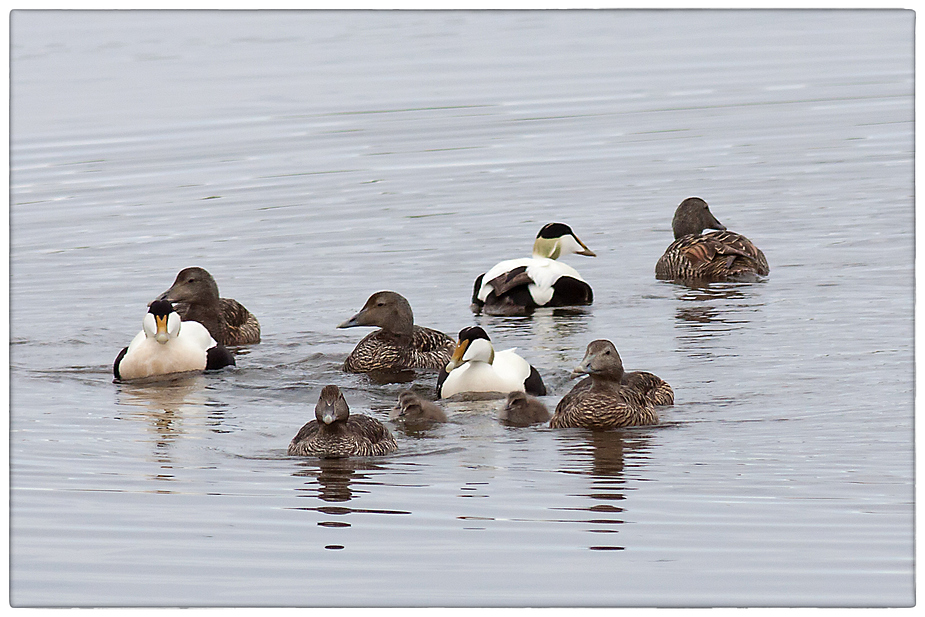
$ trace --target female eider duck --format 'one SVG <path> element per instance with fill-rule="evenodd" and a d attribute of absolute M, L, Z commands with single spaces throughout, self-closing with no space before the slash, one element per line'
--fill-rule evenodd
<path fill-rule="evenodd" d="M 121 350 L 112 366 L 115 380 L 124 381 L 174 375 L 180 373 L 218 369 L 235 363 L 233 355 L 224 347 L 216 343 L 204 326 L 197 322 L 182 322 L 179 313 L 174 311 L 170 303 L 165 301 L 154 301 L 143 319 L 143 329 L 134 337 L 129 346 Z"/>
<path fill-rule="evenodd" d="M 763 253 L 746 237 L 728 230 L 714 217 L 705 201 L 697 197 L 690 197 L 681 202 L 674 215 L 672 225 L 675 240 L 667 249 L 656 265 L 656 278 L 662 280 L 674 280 L 695 282 L 750 281 L 769 274 L 768 263 Z M 703 229 L 720 230 L 703 234 Z"/>
<path fill-rule="evenodd" d="M 404 422 L 408 424 L 426 424 L 446 422 L 447 416 L 443 409 L 431 402 L 422 398 L 409 390 L 405 390 L 399 396 L 398 404 L 390 413 L 390 420 Z"/>
<path fill-rule="evenodd" d="M 323 458 L 340 458 L 352 456 L 372 456 L 388 454 L 397 450 L 397 445 L 391 433 L 381 422 L 368 416 L 349 413 L 349 408 L 342 393 L 336 385 L 328 385 L 323 388 L 315 409 L 316 419 L 306 423 L 292 440 L 287 451 L 290 456 L 313 456 Z"/>
<path fill-rule="evenodd" d="M 574 370 L 572 374 L 588 374 L 590 378 L 579 383 L 561 399 L 550 422 L 550 428 L 582 427 L 592 429 L 606 429 L 657 424 L 658 417 L 652 401 L 645 391 L 633 385 L 623 385 L 624 370 L 621 359 L 614 345 L 608 340 L 595 340 L 588 345 L 584 358 Z"/>
<path fill-rule="evenodd" d="M 511 349 L 495 353 L 488 336 L 480 326 L 463 328 L 459 334 L 459 339 L 451 360 L 441 372 L 437 383 L 437 393 L 440 398 L 447 398 L 460 393 L 498 393 L 499 398 L 513 391 L 522 391 L 539 396 L 546 394 L 546 389 L 539 372 Z"/>
<path fill-rule="evenodd" d="M 361 326 L 378 326 L 380 329 L 364 337 L 350 354 L 343 365 L 343 370 L 354 373 L 384 372 L 395 373 L 416 369 L 439 370 L 450 361 L 455 345 L 453 339 L 442 332 L 414 325 L 413 312 L 407 300 L 399 294 L 391 291 L 381 291 L 371 295 L 361 311 L 336 327 L 345 328 Z"/>
<path fill-rule="evenodd" d="M 236 346 L 260 343 L 260 326 L 255 316 L 236 300 L 228 298 L 220 298 L 218 287 L 213 277 L 204 269 L 197 267 L 190 267 L 180 271 L 171 287 L 156 299 L 174 303 L 176 310 L 184 322 L 198 322 L 205 326 L 216 341 L 226 346 Z"/>
<path fill-rule="evenodd" d="M 550 421 L 550 413 L 544 404 L 538 399 L 519 391 L 513 391 L 508 394 L 506 403 L 499 413 L 498 419 L 503 423 L 512 426 L 527 426 L 537 423 Z"/>
<path fill-rule="evenodd" d="M 560 256 L 571 253 L 594 257 L 595 253 L 579 240 L 568 225 L 561 223 L 549 223 L 540 230 L 534 243 L 532 257 L 512 259 L 500 262 L 475 280 L 471 308 L 475 312 L 481 311 L 491 315 L 525 315 L 540 307 L 549 307 L 590 305 L 594 299 L 592 289 L 574 268 L 555 260 Z"/>

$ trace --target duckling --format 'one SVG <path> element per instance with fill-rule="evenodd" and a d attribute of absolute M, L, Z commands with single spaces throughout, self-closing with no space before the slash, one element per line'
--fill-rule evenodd
<path fill-rule="evenodd" d="M 550 428 L 582 427 L 592 429 L 606 429 L 630 426 L 658 424 L 658 417 L 653 405 L 639 389 L 622 386 L 624 371 L 622 361 L 614 345 L 608 340 L 597 340 L 590 343 L 580 364 L 574 369 L 573 374 L 586 374 L 590 376 L 590 385 L 579 383 L 561 399 L 549 424 Z"/>
<path fill-rule="evenodd" d="M 327 385 L 322 390 L 315 408 L 316 419 L 306 423 L 292 440 L 287 451 L 290 456 L 313 456 L 323 458 L 341 458 L 351 456 L 371 456 L 388 454 L 397 450 L 397 444 L 388 429 L 379 421 L 368 416 L 349 413 L 349 407 L 340 389 L 335 385 Z"/>
<path fill-rule="evenodd" d="M 715 218 L 704 200 L 697 197 L 686 198 L 677 208 L 672 223 L 675 240 L 667 249 L 656 265 L 656 278 L 662 280 L 676 280 L 694 282 L 753 280 L 769 274 L 768 263 L 763 253 L 746 237 L 730 231 Z M 706 228 L 720 230 L 705 234 L 701 234 Z"/>
<path fill-rule="evenodd" d="M 548 307 L 590 305 L 593 300 L 593 291 L 575 269 L 556 260 L 560 256 L 571 253 L 592 257 L 596 255 L 577 237 L 568 225 L 561 223 L 549 223 L 540 230 L 534 242 L 532 257 L 512 259 L 500 262 L 475 280 L 472 299 L 471 310 L 477 313 L 481 311 L 491 315 L 524 315 L 532 313 L 537 307 Z"/>
<path fill-rule="evenodd" d="M 437 390 L 439 398 L 446 398 L 461 393 L 498 393 L 499 397 L 511 391 L 524 391 L 530 394 L 541 396 L 546 394 L 546 389 L 541 377 L 535 368 L 511 349 L 495 353 L 487 333 L 479 326 L 463 328 L 459 333 L 459 339 L 451 360 L 441 372 L 438 379 Z"/>
<path fill-rule="evenodd" d="M 217 344 L 203 325 L 197 322 L 184 322 L 168 301 L 154 301 L 143 319 L 143 329 L 134 337 L 129 346 L 122 349 L 113 363 L 113 372 L 115 380 L 121 381 L 173 375 L 186 372 L 212 370 L 235 364 L 234 357 L 224 346 Z"/>
<path fill-rule="evenodd" d="M 227 298 L 220 298 L 217 284 L 210 273 L 200 267 L 190 267 L 180 271 L 171 287 L 156 299 L 175 303 L 175 308 L 184 322 L 199 322 L 207 328 L 211 336 L 222 345 L 233 346 L 255 344 L 260 342 L 260 326 L 255 316 L 236 300 Z"/>
<path fill-rule="evenodd" d="M 499 413 L 498 419 L 503 423 L 513 426 L 527 426 L 531 424 L 545 422 L 550 420 L 550 413 L 544 404 L 538 399 L 519 391 L 513 391 L 508 394 L 506 404 Z"/>
<path fill-rule="evenodd" d="M 361 326 L 379 326 L 380 329 L 364 337 L 347 358 L 342 369 L 350 373 L 389 372 L 400 372 L 414 369 L 439 370 L 450 361 L 455 344 L 452 338 L 441 332 L 432 329 L 414 325 L 413 311 L 407 300 L 397 292 L 381 291 L 370 296 L 361 311 L 336 327 L 345 328 Z"/>
<path fill-rule="evenodd" d="M 400 392 L 398 404 L 390 413 L 390 419 L 394 421 L 403 421 L 410 424 L 437 423 L 447 421 L 447 415 L 439 406 L 418 396 L 410 390 Z"/>

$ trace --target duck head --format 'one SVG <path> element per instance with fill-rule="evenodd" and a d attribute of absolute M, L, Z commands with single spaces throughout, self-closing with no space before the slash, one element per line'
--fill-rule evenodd
<path fill-rule="evenodd" d="M 329 425 L 335 422 L 346 420 L 349 416 L 349 408 L 342 393 L 336 385 L 327 385 L 322 390 L 315 411 L 316 418 L 318 422 L 325 425 Z"/>
<path fill-rule="evenodd" d="M 171 303 L 164 301 L 153 301 L 148 311 L 143 320 L 143 329 L 147 338 L 152 338 L 161 344 L 165 344 L 170 340 L 176 337 L 179 333 L 181 325 L 181 319 L 178 313 L 174 311 Z"/>
<path fill-rule="evenodd" d="M 449 372 L 467 362 L 471 361 L 492 363 L 494 359 L 494 351 L 487 333 L 479 326 L 463 328 L 459 333 L 458 341 L 450 362 L 446 366 L 446 371 Z"/>
<path fill-rule="evenodd" d="M 202 268 L 196 267 L 184 268 L 179 272 L 172 286 L 158 297 L 156 301 L 167 301 L 173 303 L 200 304 L 210 304 L 219 302 L 219 292 L 217 284 L 211 274 Z"/>
<path fill-rule="evenodd" d="M 533 249 L 533 256 L 555 259 L 563 255 L 571 253 L 588 256 L 596 256 L 574 233 L 568 225 L 561 223 L 548 223 L 540 230 L 536 238 Z"/>
<path fill-rule="evenodd" d="M 587 347 L 585 355 L 579 364 L 573 369 L 572 377 L 582 374 L 588 374 L 593 378 L 598 378 L 606 380 L 619 382 L 623 376 L 624 370 L 620 356 L 613 343 L 607 340 L 597 340 L 590 343 Z"/>
<path fill-rule="evenodd" d="M 347 328 L 361 326 L 377 326 L 385 330 L 401 334 L 413 334 L 413 313 L 409 302 L 398 293 L 390 291 L 381 291 L 370 296 L 363 308 L 356 315 L 336 326 L 340 328 Z"/>
<path fill-rule="evenodd" d="M 708 204 L 702 199 L 698 197 L 690 197 L 681 202 L 677 208 L 672 221 L 672 227 L 675 239 L 688 235 L 700 235 L 704 229 L 711 229 L 723 231 L 727 228 L 717 220 L 709 209 Z"/>

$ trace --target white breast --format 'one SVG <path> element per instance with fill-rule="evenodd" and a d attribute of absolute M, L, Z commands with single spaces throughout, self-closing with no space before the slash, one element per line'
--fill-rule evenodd
<path fill-rule="evenodd" d="M 493 364 L 479 361 L 469 361 L 450 372 L 443 384 L 441 391 L 441 398 L 446 398 L 464 392 L 498 392 L 504 395 L 512 391 L 525 391 L 524 381 L 530 376 L 530 365 L 511 349 L 495 353 Z"/>
<path fill-rule="evenodd" d="M 119 373 L 122 380 L 130 380 L 177 373 L 205 370 L 207 360 L 207 350 L 216 345 L 205 327 L 197 322 L 183 322 L 178 336 L 165 343 L 159 343 L 153 338 L 148 338 L 143 330 L 134 338 L 119 365 Z"/>

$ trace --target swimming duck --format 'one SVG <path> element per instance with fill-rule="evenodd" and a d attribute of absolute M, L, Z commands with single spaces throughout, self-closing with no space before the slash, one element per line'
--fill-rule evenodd
<path fill-rule="evenodd" d="M 255 316 L 236 300 L 228 298 L 220 298 L 217 284 L 210 273 L 200 267 L 190 267 L 180 271 L 171 287 L 156 299 L 174 303 L 176 310 L 184 322 L 198 322 L 205 326 L 213 338 L 222 345 L 233 346 L 254 344 L 260 342 L 260 326 Z"/>
<path fill-rule="evenodd" d="M 116 380 L 132 380 L 195 371 L 213 370 L 236 364 L 233 355 L 224 347 L 216 343 L 204 326 L 197 322 L 184 322 L 168 301 L 154 301 L 143 319 L 143 329 L 134 337 L 129 346 L 122 349 L 113 363 L 113 373 Z"/>
<path fill-rule="evenodd" d="M 582 427 L 592 429 L 606 429 L 630 426 L 658 424 L 658 417 L 654 407 L 643 391 L 622 385 L 624 371 L 621 358 L 614 345 L 608 340 L 595 340 L 588 345 L 584 358 L 572 373 L 590 375 L 590 384 L 581 382 L 561 399 L 550 422 L 550 428 Z"/>
<path fill-rule="evenodd" d="M 513 391 L 508 394 L 506 403 L 499 413 L 498 419 L 503 423 L 513 426 L 525 426 L 550 420 L 550 413 L 544 404 L 538 399 L 518 391 Z"/>
<path fill-rule="evenodd" d="M 400 392 L 398 404 L 390 413 L 390 419 L 394 421 L 403 421 L 410 424 L 447 422 L 447 415 L 439 406 L 422 398 L 409 390 Z"/>
<path fill-rule="evenodd" d="M 376 371 L 398 372 L 416 369 L 439 370 L 450 361 L 455 344 L 452 338 L 439 331 L 414 325 L 412 309 L 407 300 L 397 292 L 381 291 L 370 296 L 361 311 L 336 327 L 345 328 L 361 326 L 379 326 L 380 329 L 364 337 L 347 358 L 342 369 L 353 373 L 367 373 Z"/>
<path fill-rule="evenodd" d="M 288 454 L 294 456 L 314 456 L 324 458 L 341 458 L 351 456 L 370 456 L 387 454 L 397 450 L 397 445 L 391 433 L 382 423 L 372 417 L 349 413 L 349 408 L 342 393 L 336 385 L 328 385 L 323 388 L 315 408 L 316 419 L 306 423 L 292 440 L 288 448 Z"/>
<path fill-rule="evenodd" d="M 530 394 L 541 396 L 546 394 L 546 388 L 538 372 L 512 349 L 495 353 L 486 331 L 479 326 L 463 328 L 459 333 L 459 339 L 452 357 L 440 374 L 437 386 L 437 394 L 444 399 L 459 393 L 477 392 L 481 393 L 496 392 L 503 395 L 512 391 L 525 391 Z"/>
<path fill-rule="evenodd" d="M 491 315 L 525 315 L 540 307 L 587 305 L 593 302 L 593 291 L 574 268 L 555 260 L 560 256 L 571 253 L 594 257 L 594 253 L 577 237 L 568 225 L 561 223 L 549 223 L 540 230 L 534 243 L 532 257 L 512 259 L 500 262 L 475 280 L 471 308 L 475 312 L 483 311 Z"/>
<path fill-rule="evenodd" d="M 662 280 L 675 280 L 701 282 L 736 280 L 755 280 L 759 276 L 767 276 L 769 272 L 768 263 L 763 253 L 746 237 L 728 230 L 714 217 L 705 201 L 697 197 L 690 197 L 681 202 L 674 215 L 672 225 L 675 240 L 667 249 L 656 265 L 656 278 Z M 703 234 L 703 229 L 720 230 Z"/>

